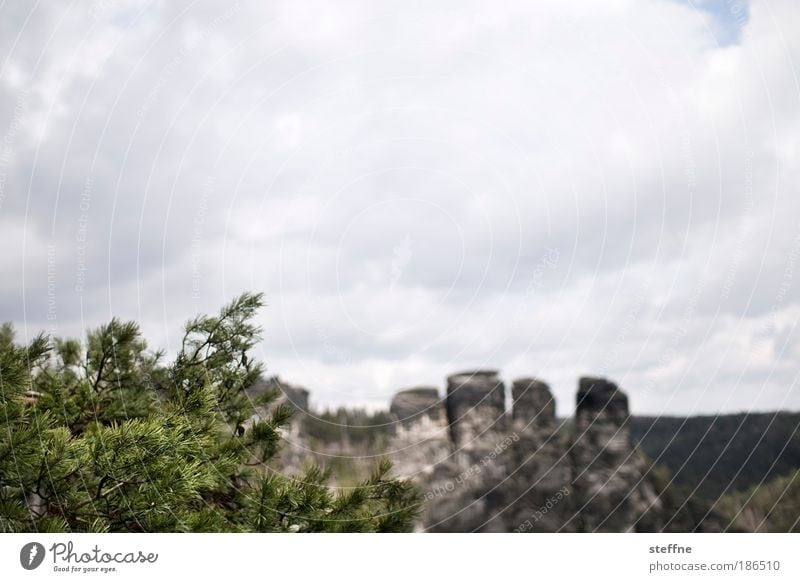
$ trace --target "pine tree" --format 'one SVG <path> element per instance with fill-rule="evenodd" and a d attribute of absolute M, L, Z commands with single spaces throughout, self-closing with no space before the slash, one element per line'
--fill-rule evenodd
<path fill-rule="evenodd" d="M 256 532 L 287 531 L 408 531 L 419 507 L 419 496 L 409 482 L 390 478 L 390 463 L 380 461 L 371 477 L 357 487 L 335 493 L 327 484 L 329 473 L 315 465 L 301 476 L 285 476 L 269 466 L 279 449 L 281 428 L 290 420 L 292 409 L 278 405 L 267 419 L 254 412 L 278 396 L 273 391 L 255 402 L 247 393 L 261 375 L 263 366 L 248 355 L 259 339 L 260 329 L 251 321 L 262 304 L 261 294 L 244 294 L 222 309 L 218 315 L 197 317 L 186 324 L 181 347 L 173 362 L 165 362 L 164 353 L 149 351 L 136 323 L 113 321 L 89 333 L 85 343 L 38 336 L 26 346 L 16 345 L 11 326 L 0 327 L 0 532 L 45 531 L 139 532 L 177 531 Z"/>

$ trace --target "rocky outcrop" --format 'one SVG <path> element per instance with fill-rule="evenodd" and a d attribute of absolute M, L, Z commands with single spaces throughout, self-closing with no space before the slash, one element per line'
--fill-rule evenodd
<path fill-rule="evenodd" d="M 571 489 L 571 462 L 566 452 L 564 431 L 556 419 L 555 401 L 548 385 L 539 379 L 523 378 L 513 382 L 512 389 L 513 402 L 512 419 L 512 429 L 519 438 L 512 449 L 507 469 L 509 477 L 505 488 L 504 511 L 506 530 L 520 529 L 535 532 L 554 532 L 564 527 L 572 506 Z"/>
<path fill-rule="evenodd" d="M 453 441 L 458 450 L 470 450 L 475 447 L 481 448 L 486 433 L 505 429 L 505 387 L 496 370 L 477 370 L 451 375 L 447 380 L 447 397 L 446 402 L 447 416 Z"/>
<path fill-rule="evenodd" d="M 579 387 L 577 395 L 576 411 L 577 421 L 588 419 L 603 421 L 607 420 L 620 427 L 629 417 L 628 396 L 619 389 L 616 384 L 603 378 L 589 377 L 579 379 Z"/>
<path fill-rule="evenodd" d="M 290 406 L 295 409 L 296 413 L 306 413 L 309 409 L 309 391 L 304 388 L 288 384 L 284 382 L 277 376 L 273 376 L 266 378 L 262 378 L 252 387 L 248 390 L 248 394 L 251 398 L 256 399 L 263 397 L 268 393 L 274 393 L 275 397 L 273 400 L 267 403 L 265 409 L 270 410 L 281 404 L 285 404 Z"/>
<path fill-rule="evenodd" d="M 437 482 L 425 484 L 428 497 L 434 496 L 429 503 L 427 529 L 434 531 L 473 531 L 477 530 L 502 531 L 502 527 L 489 517 L 492 511 L 501 505 L 502 489 L 500 485 L 505 476 L 506 457 L 512 441 L 508 431 L 508 421 L 505 408 L 505 385 L 495 370 L 477 370 L 458 373 L 447 378 L 446 410 L 452 454 L 446 465 L 436 472 Z"/>
<path fill-rule="evenodd" d="M 406 471 L 416 465 L 425 470 L 407 473 L 418 482 L 427 502 L 422 528 L 433 531 L 524 531 L 539 532 L 656 530 L 659 526 L 659 499 L 647 477 L 648 467 L 644 457 L 632 446 L 626 427 L 629 412 L 627 397 L 614 383 L 601 378 L 580 379 L 575 416 L 572 423 L 557 420 L 554 396 L 545 382 L 535 378 L 522 378 L 511 383 L 512 410 L 505 410 L 505 387 L 496 370 L 481 370 L 451 375 L 447 380 L 446 412 L 452 455 L 432 467 L 428 450 L 408 454 L 419 459 L 411 463 L 400 463 Z M 399 435 L 422 435 L 427 418 L 420 411 L 429 409 L 438 395 L 402 392 L 393 403 L 393 409 L 405 415 Z M 440 438 L 445 427 L 439 422 L 437 450 L 441 457 L 447 448 Z M 403 446 L 413 448 L 412 441 L 402 440 Z"/>
<path fill-rule="evenodd" d="M 645 477 L 648 468 L 644 457 L 633 447 L 626 424 L 629 417 L 628 398 L 614 383 L 601 378 L 586 377 L 579 380 L 574 431 L 569 450 L 573 466 L 573 485 L 577 510 L 573 518 L 580 531 L 633 531 L 637 529 L 653 530 L 657 527 L 660 501 L 653 488 Z"/>
<path fill-rule="evenodd" d="M 423 417 L 427 417 L 435 423 L 445 423 L 445 413 L 444 406 L 437 388 L 433 387 L 417 387 L 398 392 L 390 403 L 390 412 L 394 418 L 405 425 L 410 425 L 420 421 Z"/>
<path fill-rule="evenodd" d="M 533 378 L 522 378 L 514 381 L 512 387 L 513 409 L 512 415 L 515 429 L 524 431 L 530 428 L 538 428 L 551 431 L 555 426 L 556 422 L 555 411 L 556 413 L 555 401 L 548 385 L 543 381 Z"/>
<path fill-rule="evenodd" d="M 278 400 L 295 408 L 296 414 L 300 414 L 308 412 L 309 408 L 309 391 L 304 388 L 289 385 L 281 383 L 280 386 L 282 397 Z"/>
<path fill-rule="evenodd" d="M 378 455 L 392 459 L 396 476 L 415 481 L 425 503 L 418 526 L 419 531 L 465 532 L 470 531 L 499 532 L 657 531 L 664 525 L 662 502 L 650 480 L 648 462 L 632 444 L 626 427 L 629 413 L 627 395 L 612 382 L 602 378 L 582 378 L 579 382 L 574 420 L 557 419 L 556 403 L 547 383 L 535 378 L 519 378 L 511 384 L 511 408 L 506 410 L 506 387 L 496 370 L 478 370 L 449 375 L 444 400 L 435 387 L 415 387 L 397 392 L 389 407 L 391 423 L 374 429 L 386 431 L 381 450 L 338 450 L 336 443 L 314 443 L 321 450 L 311 451 L 302 427 L 303 411 L 308 411 L 308 392 L 273 379 L 263 390 L 277 387 L 283 396 L 278 400 L 295 406 L 299 413 L 286 431 L 281 460 L 286 471 L 297 472 L 309 459 L 325 465 L 338 456 L 371 464 Z"/>
<path fill-rule="evenodd" d="M 288 384 L 282 381 L 277 376 L 262 378 L 248 391 L 248 395 L 255 400 L 262 397 L 269 393 L 274 393 L 275 398 L 256 409 L 256 417 L 267 418 L 275 408 L 281 405 L 291 406 L 295 411 L 293 416 L 287 425 L 281 429 L 282 443 L 277 465 L 278 470 L 295 473 L 303 469 L 310 457 L 311 448 L 303 427 L 304 416 L 309 412 L 309 391 L 304 388 Z"/>
<path fill-rule="evenodd" d="M 393 462 L 395 472 L 398 476 L 420 480 L 432 480 L 435 470 L 451 463 L 452 453 L 444 405 L 437 390 L 433 388 L 424 387 L 410 389 L 399 392 L 392 401 L 390 411 L 395 422 L 393 426 L 394 433 L 388 447 L 387 453 Z"/>
<path fill-rule="evenodd" d="M 394 421 L 393 432 L 385 455 L 393 462 L 394 471 L 397 476 L 415 481 L 429 498 L 435 497 L 433 491 L 444 491 L 450 487 L 449 480 L 456 470 L 445 407 L 437 389 L 428 387 L 420 387 L 400 391 L 393 399 L 390 406 L 390 412 Z M 447 511 L 446 504 L 426 503 L 421 514 L 417 529 L 422 529 L 423 524 L 434 524 L 439 522 Z"/>

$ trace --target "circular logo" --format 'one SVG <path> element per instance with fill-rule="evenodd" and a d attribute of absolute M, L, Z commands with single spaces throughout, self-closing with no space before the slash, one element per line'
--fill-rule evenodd
<path fill-rule="evenodd" d="M 30 542 L 23 546 L 20 552 L 20 562 L 23 568 L 27 570 L 33 570 L 40 566 L 45 557 L 45 549 L 43 545 L 37 542 Z"/>

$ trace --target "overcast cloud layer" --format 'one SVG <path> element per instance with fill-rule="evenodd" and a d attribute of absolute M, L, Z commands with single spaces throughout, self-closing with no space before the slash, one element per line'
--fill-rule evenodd
<path fill-rule="evenodd" d="M 244 289 L 265 291 L 268 306 L 260 317 L 266 333 L 258 353 L 272 372 L 311 389 L 313 403 L 385 406 L 395 390 L 417 384 L 443 385 L 445 375 L 467 368 L 498 367 L 506 379 L 533 374 L 552 383 L 561 415 L 570 414 L 578 375 L 607 374 L 629 392 L 635 413 L 682 413 L 799 408 L 800 336 L 796 327 L 800 311 L 800 5 L 795 1 L 689 3 L 673 1 L 509 2 L 422 1 L 181 3 L 96 1 L 92 4 L 5 2 L 0 12 L 0 318 L 13 321 L 24 337 L 41 329 L 74 336 L 115 316 L 140 320 L 151 345 L 175 348 L 182 322 L 196 313 L 212 311 Z"/>

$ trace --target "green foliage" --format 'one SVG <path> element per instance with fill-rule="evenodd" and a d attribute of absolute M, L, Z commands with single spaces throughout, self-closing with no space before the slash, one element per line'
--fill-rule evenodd
<path fill-rule="evenodd" d="M 720 496 L 736 491 L 742 491 L 780 475 L 786 475 L 800 466 L 800 413 L 779 412 L 775 413 L 749 413 L 682 418 L 676 417 L 632 417 L 628 423 L 632 437 L 655 463 L 665 465 L 674 479 L 673 484 L 685 490 L 693 499 L 703 499 L 713 504 Z"/>
<path fill-rule="evenodd" d="M 382 461 L 372 476 L 358 486 L 335 493 L 327 483 L 330 474 L 315 466 L 298 478 L 276 474 L 267 464 L 279 450 L 281 428 L 290 420 L 292 408 L 276 406 L 268 418 L 257 417 L 255 407 L 277 395 L 271 392 L 256 403 L 246 395 L 263 370 L 249 355 L 261 332 L 251 321 L 263 302 L 260 294 L 243 294 L 213 317 L 198 317 L 187 323 L 180 351 L 173 362 L 165 364 L 163 353 L 149 351 L 136 324 L 115 320 L 89 333 L 85 342 L 37 337 L 28 346 L 15 345 L 12 327 L 0 326 L 0 532 L 38 531 L 147 532 L 168 531 L 406 531 L 410 527 L 420 502 L 412 485 L 389 477 L 390 465 Z"/>
<path fill-rule="evenodd" d="M 799 469 L 785 476 L 779 476 L 763 484 L 751 488 L 745 492 L 735 492 L 721 498 L 717 504 L 718 511 L 739 531 L 752 532 L 800 532 L 800 473 Z"/>
<path fill-rule="evenodd" d="M 340 407 L 334 410 L 327 409 L 322 413 L 305 415 L 303 422 L 303 431 L 308 437 L 318 455 L 335 474 L 335 480 L 338 486 L 352 486 L 364 480 L 371 472 L 371 459 L 385 451 L 394 426 L 388 411 L 370 412 L 362 408 Z"/>
<path fill-rule="evenodd" d="M 306 418 L 304 428 L 309 437 L 325 443 L 346 443 L 354 445 L 364 445 L 370 448 L 380 447 L 389 436 L 393 425 L 392 420 L 388 411 L 378 411 L 371 413 L 363 409 L 340 407 L 335 410 L 326 410 L 317 416 L 310 415 Z"/>

